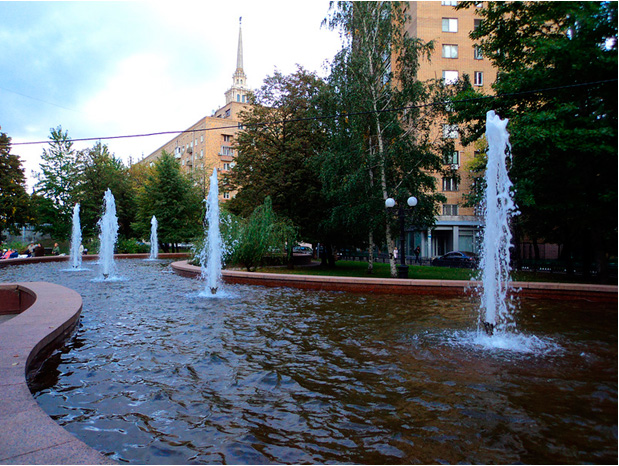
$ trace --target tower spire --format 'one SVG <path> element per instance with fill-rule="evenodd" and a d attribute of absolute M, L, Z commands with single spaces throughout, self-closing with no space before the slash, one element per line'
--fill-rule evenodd
<path fill-rule="evenodd" d="M 233 102 L 246 103 L 248 100 L 248 93 L 249 91 L 246 85 L 246 81 L 247 79 L 243 69 L 243 57 L 242 34 L 242 17 L 239 17 L 239 30 L 237 54 L 237 58 L 236 69 L 232 77 L 232 87 L 225 93 L 226 99 L 226 104 Z"/>
<path fill-rule="evenodd" d="M 238 41 L 237 60 L 237 64 L 236 69 L 239 70 L 243 70 L 243 57 L 242 36 L 242 17 L 239 17 L 239 34 Z"/>

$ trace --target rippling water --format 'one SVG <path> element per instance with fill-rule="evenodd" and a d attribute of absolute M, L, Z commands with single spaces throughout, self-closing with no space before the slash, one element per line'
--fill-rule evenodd
<path fill-rule="evenodd" d="M 165 261 L 118 260 L 120 280 L 106 284 L 96 280 L 96 265 L 85 263 L 93 272 L 65 272 L 66 264 L 41 264 L 0 269 L 0 280 L 52 281 L 77 290 L 85 301 L 79 329 L 67 345 L 54 353 L 31 379 L 31 387 L 42 408 L 71 433 L 121 463 L 225 463 L 229 464 L 304 463 L 408 464 L 413 463 L 617 463 L 617 305 L 522 300 L 518 321 L 526 339 L 542 342 L 528 352 L 485 348 L 475 331 L 476 305 L 463 298 L 367 295 L 228 285 L 226 298 L 204 298 L 202 282 L 176 276 Z"/>

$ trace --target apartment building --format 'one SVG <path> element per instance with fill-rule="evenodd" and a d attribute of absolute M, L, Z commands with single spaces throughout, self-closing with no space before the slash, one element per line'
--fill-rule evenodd
<path fill-rule="evenodd" d="M 243 67 L 242 27 L 239 23 L 239 30 L 236 68 L 232 78 L 232 85 L 225 93 L 225 105 L 214 112 L 212 116 L 205 116 L 178 135 L 137 163 L 152 164 L 161 156 L 163 151 L 173 154 L 179 161 L 184 172 L 191 174 L 196 181 L 205 187 L 205 196 L 208 179 L 212 173 L 214 167 L 220 172 L 224 172 L 233 168 L 235 153 L 232 143 L 241 126 L 238 114 L 248 106 L 250 90 L 247 86 L 247 79 Z M 220 192 L 220 200 L 229 199 L 232 193 L 226 192 Z"/>
<path fill-rule="evenodd" d="M 472 85 L 485 93 L 491 93 L 491 84 L 496 80 L 496 71 L 488 59 L 484 58 L 480 51 L 469 36 L 470 32 L 480 24 L 481 19 L 476 13 L 476 7 L 456 11 L 457 1 L 410 1 L 409 5 L 410 23 L 407 28 L 409 35 L 427 42 L 434 41 L 435 47 L 430 61 L 423 60 L 418 73 L 418 80 L 443 79 L 446 84 L 454 83 L 465 75 L 469 76 Z M 421 232 L 415 232 L 413 241 L 413 232 L 409 232 L 409 245 L 421 245 L 423 257 L 431 257 L 444 254 L 453 250 L 476 251 L 476 237 L 481 225 L 472 208 L 464 207 L 464 194 L 468 192 L 471 181 L 466 168 L 468 163 L 473 157 L 475 148 L 471 146 L 465 147 L 459 141 L 458 128 L 450 126 L 443 122 L 437 122 L 435 129 L 441 137 L 454 139 L 455 151 L 444 160 L 445 165 L 455 169 L 459 175 L 460 181 L 450 177 L 444 178 L 437 175 L 437 186 L 447 200 L 441 207 L 441 211 L 434 228 Z"/>

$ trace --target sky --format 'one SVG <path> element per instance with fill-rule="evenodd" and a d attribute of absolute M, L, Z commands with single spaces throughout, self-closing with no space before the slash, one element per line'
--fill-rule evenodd
<path fill-rule="evenodd" d="M 285 74 L 295 72 L 297 65 L 326 76 L 325 62 L 332 59 L 341 46 L 339 33 L 320 26 L 329 9 L 329 1 L 248 1 L 177 0 L 171 1 L 99 2 L 0 2 L 0 128 L 16 143 L 48 140 L 51 128 L 61 127 L 72 138 L 101 138 L 115 156 L 127 162 L 139 160 L 158 148 L 173 136 L 105 140 L 105 137 L 183 130 L 225 104 L 224 93 L 232 85 L 232 75 L 235 71 L 240 16 L 242 20 L 244 68 L 249 88 L 259 88 L 265 78 L 277 70 Z M 20 155 L 31 189 L 41 161 L 40 156 L 47 144 L 33 145 L 14 145 L 10 153 Z M 92 147 L 96 141 L 75 143 L 76 150 Z"/>

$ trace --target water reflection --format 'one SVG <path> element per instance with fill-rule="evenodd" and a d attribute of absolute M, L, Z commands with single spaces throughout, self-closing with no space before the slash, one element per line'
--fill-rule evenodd
<path fill-rule="evenodd" d="M 62 263 L 3 269 L 3 280 L 47 280 L 72 287 L 84 297 L 84 312 L 76 336 L 50 359 L 31 382 L 39 404 L 59 423 L 82 440 L 118 461 L 136 463 L 361 463 L 365 464 L 454 463 L 617 463 L 617 339 L 615 306 L 564 302 L 522 301 L 518 327 L 553 346 L 531 352 L 487 351 L 475 344 L 463 344 L 459 336 L 472 334 L 476 325 L 476 304 L 465 299 L 361 295 L 228 285 L 228 299 L 206 299 L 199 296 L 204 284 L 172 274 L 166 262 L 118 261 L 119 272 L 126 280 L 108 283 L 93 282 L 90 274 L 57 273 Z"/>

